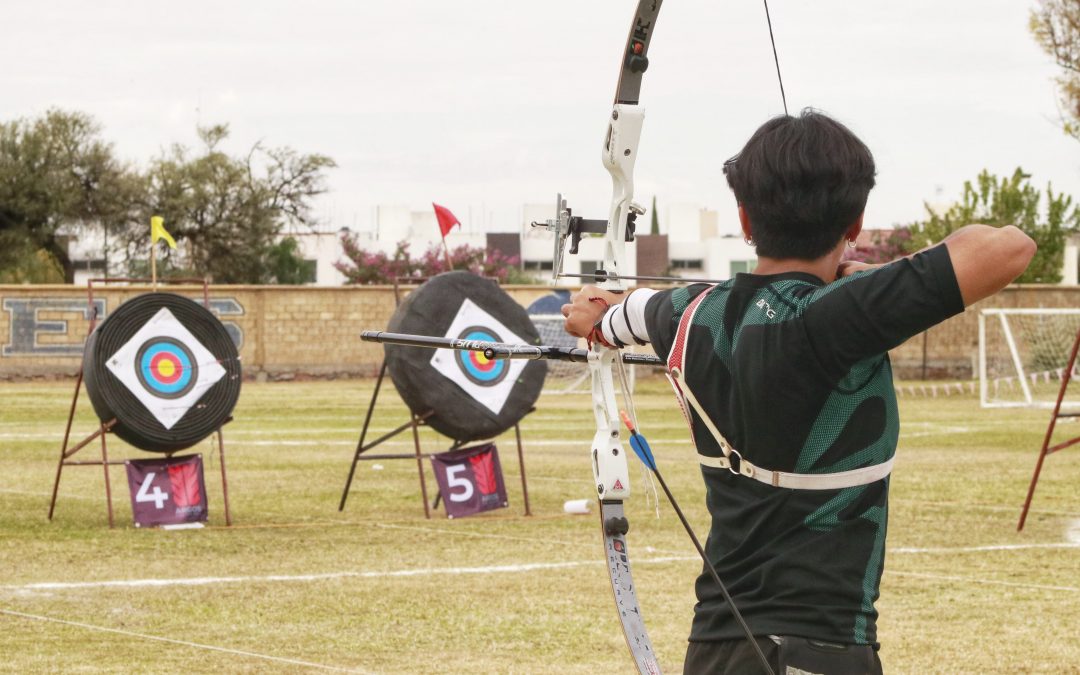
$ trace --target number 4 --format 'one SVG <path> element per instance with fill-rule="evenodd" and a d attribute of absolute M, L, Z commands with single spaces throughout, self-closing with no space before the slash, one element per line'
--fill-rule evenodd
<path fill-rule="evenodd" d="M 147 502 L 154 502 L 156 509 L 163 509 L 165 501 L 169 499 L 168 494 L 161 491 L 157 485 L 153 486 L 153 494 L 147 494 L 150 487 L 156 474 L 153 472 L 148 473 L 137 492 L 135 500 L 140 503 Z"/>

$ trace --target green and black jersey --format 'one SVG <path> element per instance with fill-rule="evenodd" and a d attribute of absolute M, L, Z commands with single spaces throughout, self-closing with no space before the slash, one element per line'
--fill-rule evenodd
<path fill-rule="evenodd" d="M 838 472 L 881 463 L 893 456 L 898 440 L 899 420 L 887 350 L 964 309 L 947 248 L 942 245 L 905 259 L 825 285 L 819 278 L 801 272 L 770 275 L 741 274 L 715 287 L 698 307 L 687 340 L 686 375 L 689 386 L 727 440 L 749 461 L 765 469 L 802 473 Z M 876 610 L 886 537 L 888 478 L 864 486 L 831 490 L 782 490 L 721 469 L 702 466 L 712 523 L 706 550 L 755 635 L 793 635 L 835 642 L 876 645 Z M 739 639 L 743 635 L 709 574 L 701 574 L 695 587 L 698 599 L 690 641 Z M 657 294 L 648 301 L 646 316 L 651 342 L 659 355 L 670 351 L 682 312 L 694 297 L 711 287 L 698 285 Z M 716 442 L 695 414 L 694 433 L 699 453 L 712 457 L 723 456 Z"/>

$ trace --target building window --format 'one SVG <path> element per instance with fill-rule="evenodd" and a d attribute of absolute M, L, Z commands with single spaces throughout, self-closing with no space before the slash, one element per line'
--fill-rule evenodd
<path fill-rule="evenodd" d="M 84 259 L 72 261 L 73 269 L 83 271 L 101 271 L 105 270 L 105 259 Z"/>
<path fill-rule="evenodd" d="M 549 260 L 527 260 L 523 262 L 523 269 L 526 271 L 553 271 L 553 261 Z"/>
<path fill-rule="evenodd" d="M 733 277 L 738 273 L 751 273 L 756 269 L 757 261 L 756 259 L 754 260 L 738 260 L 730 262 L 730 276 Z"/>
<path fill-rule="evenodd" d="M 692 270 L 699 271 L 704 268 L 704 261 L 700 259 L 672 259 L 670 264 L 672 270 Z"/>
<path fill-rule="evenodd" d="M 312 284 L 317 282 L 317 260 L 313 259 L 305 259 L 300 262 L 299 271 L 299 276 L 301 280 L 301 283 L 307 284 L 311 283 Z"/>

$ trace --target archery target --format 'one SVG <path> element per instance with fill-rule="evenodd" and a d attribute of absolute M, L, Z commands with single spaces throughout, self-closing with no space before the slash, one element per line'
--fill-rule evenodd
<path fill-rule="evenodd" d="M 471 352 L 440 349 L 435 351 L 430 363 L 437 372 L 456 384 L 475 400 L 496 414 L 500 413 L 508 398 L 518 375 L 524 370 L 527 362 L 523 360 L 489 360 L 480 352 Z M 497 319 L 466 297 L 443 336 L 453 338 L 463 338 L 522 345 L 523 340 Z"/>
<path fill-rule="evenodd" d="M 225 375 L 225 369 L 218 363 L 218 359 L 166 308 L 162 308 L 147 322 L 115 353 L 108 359 L 108 368 L 118 379 L 166 429 L 170 429 L 196 404 L 203 393 Z"/>
<path fill-rule="evenodd" d="M 433 413 L 425 420 L 430 427 L 455 440 L 465 442 L 494 437 L 510 428 L 532 409 L 541 391 L 548 364 L 543 361 L 507 360 L 487 360 L 482 353 L 442 349 L 436 350 L 389 344 L 384 346 L 387 370 L 403 400 L 415 414 Z M 396 310 L 387 327 L 387 331 L 508 343 L 539 344 L 540 337 L 524 309 L 493 281 L 465 272 L 451 272 L 434 277 L 414 289 Z"/>
<path fill-rule="evenodd" d="M 135 359 L 138 378 L 143 387 L 154 396 L 169 399 L 181 398 L 192 390 L 198 380 L 198 363 L 191 351 L 182 343 L 170 337 L 158 337 L 150 340 L 141 346 Z"/>
<path fill-rule="evenodd" d="M 111 432 L 140 449 L 158 452 L 174 452 L 194 445 L 227 422 L 238 399 L 241 380 L 239 357 L 234 342 L 220 321 L 201 305 L 187 298 L 167 293 L 150 293 L 127 300 L 108 316 L 88 338 L 83 360 L 83 375 L 94 410 L 103 422 L 113 421 Z"/>

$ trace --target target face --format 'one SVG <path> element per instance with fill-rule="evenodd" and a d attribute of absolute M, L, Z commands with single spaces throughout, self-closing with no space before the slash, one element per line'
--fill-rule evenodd
<path fill-rule="evenodd" d="M 438 349 L 429 362 L 436 371 L 456 384 L 467 394 L 497 415 L 503 408 L 515 383 L 526 366 L 525 360 L 489 360 L 480 352 L 461 351 Z M 444 337 L 497 342 L 522 345 L 523 340 L 490 314 L 466 297 Z"/>
<path fill-rule="evenodd" d="M 486 358 L 482 352 L 476 352 L 456 351 L 455 355 L 461 370 L 470 381 L 481 386 L 496 384 L 504 379 L 509 371 L 507 360 L 493 359 Z M 459 339 L 495 342 L 507 342 L 503 338 L 492 331 L 481 326 L 471 326 L 460 333 Z"/>
<path fill-rule="evenodd" d="M 148 321 L 118 350 L 108 359 L 107 367 L 166 429 L 171 429 L 199 400 L 206 391 L 226 375 L 226 371 L 213 355 L 167 308 L 163 308 Z"/>
<path fill-rule="evenodd" d="M 139 381 L 146 390 L 154 395 L 169 399 L 181 398 L 191 391 L 198 379 L 198 364 L 191 351 L 179 341 L 169 337 L 155 337 L 145 343 L 140 347 L 136 357 Z"/>

